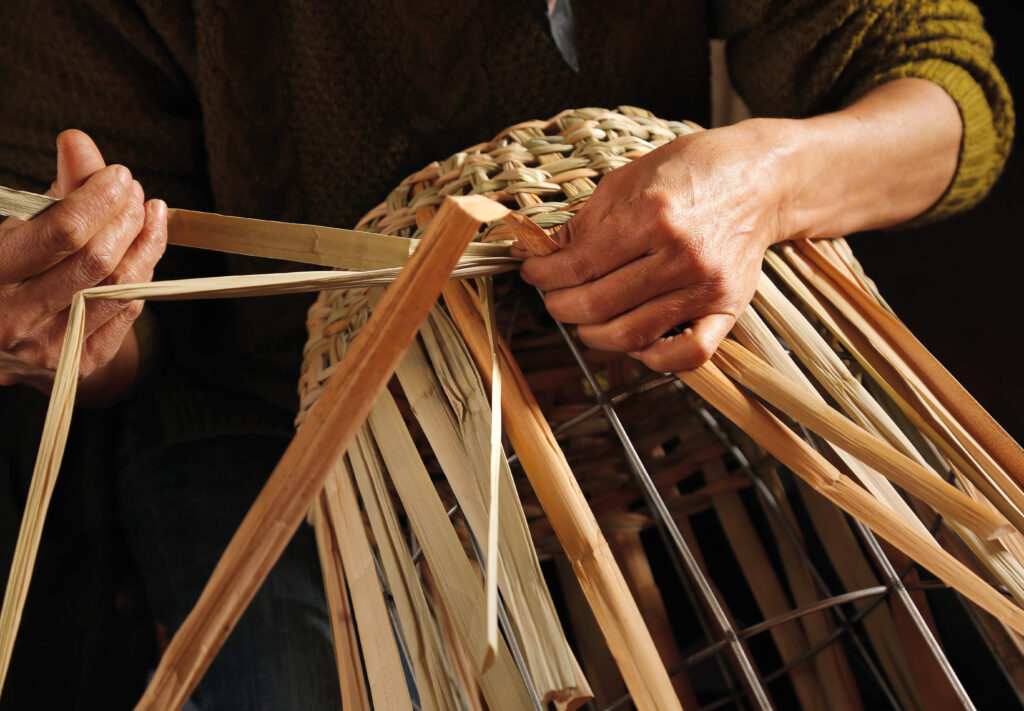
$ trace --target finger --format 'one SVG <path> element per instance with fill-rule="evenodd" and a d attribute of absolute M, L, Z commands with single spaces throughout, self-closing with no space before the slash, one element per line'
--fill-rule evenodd
<path fill-rule="evenodd" d="M 121 347 L 135 320 L 143 309 L 143 301 L 121 302 L 121 309 L 92 333 L 87 335 L 83 348 L 81 366 L 81 374 L 84 378 L 97 369 L 107 365 L 117 354 Z M 99 302 L 94 302 L 89 306 L 94 306 Z"/>
<path fill-rule="evenodd" d="M 47 191 L 46 195 L 60 199 L 82 186 L 89 177 L 106 166 L 99 150 L 88 135 L 76 129 L 70 129 L 59 134 L 56 140 L 57 156 L 57 178 Z M 25 222 L 21 220 L 9 218 L 0 223 L 0 231 L 7 231 Z"/>
<path fill-rule="evenodd" d="M 597 279 L 643 255 L 647 251 L 646 242 L 634 237 L 637 233 L 631 230 L 620 229 L 618 220 L 610 219 L 604 220 L 591 226 L 592 220 L 581 219 L 588 210 L 585 209 L 568 223 L 557 238 L 569 241 L 562 249 L 551 255 L 526 259 L 521 267 L 520 273 L 525 281 L 545 291 L 574 287 Z"/>
<path fill-rule="evenodd" d="M 145 204 L 146 212 L 145 223 L 140 233 L 129 248 L 118 267 L 103 281 L 103 285 L 128 284 L 137 284 L 151 282 L 155 267 L 165 252 L 167 242 L 166 205 L 162 200 L 152 200 Z M 101 303 L 113 305 L 117 304 L 130 305 L 134 308 L 141 310 L 142 301 L 132 302 L 97 302 L 96 307 Z"/>
<path fill-rule="evenodd" d="M 166 220 L 167 206 L 162 200 L 152 200 L 146 203 L 146 219 L 144 227 L 115 272 L 108 278 L 107 283 L 125 284 L 146 282 L 151 280 L 155 266 L 165 251 L 167 236 Z M 144 301 L 136 300 L 128 302 L 108 302 L 92 301 L 90 309 L 109 304 L 119 307 L 110 317 L 87 335 L 83 359 L 88 359 L 88 367 L 92 369 L 104 366 L 118 353 L 125 337 L 144 306 Z"/>
<path fill-rule="evenodd" d="M 727 312 L 708 292 L 706 288 L 692 287 L 673 291 L 650 300 L 631 310 L 604 323 L 579 325 L 578 332 L 580 339 L 588 346 L 595 349 L 626 352 L 639 351 L 649 346 L 673 328 L 686 324 L 710 313 Z"/>
<path fill-rule="evenodd" d="M 654 298 L 689 286 L 694 281 L 681 274 L 677 276 L 671 272 L 679 269 L 678 265 L 669 265 L 654 255 L 645 255 L 598 279 L 572 288 L 550 291 L 545 296 L 545 305 L 552 317 L 564 323 L 583 324 L 603 324 Z"/>
<path fill-rule="evenodd" d="M 97 285 L 111 275 L 119 265 L 133 242 L 140 233 L 145 223 L 145 212 L 141 200 L 141 187 L 133 186 L 130 190 L 132 196 L 115 216 L 97 230 L 91 239 L 78 251 L 41 274 L 21 283 L 13 295 L 14 303 L 40 320 L 64 310 L 78 291 Z M 89 324 L 108 316 L 113 309 L 107 304 L 91 310 Z"/>
<path fill-rule="evenodd" d="M 82 186 L 88 178 L 106 166 L 103 157 L 96 145 L 88 135 L 76 129 L 70 129 L 57 136 L 57 179 L 48 194 L 54 197 L 61 198 L 65 197 Z"/>
<path fill-rule="evenodd" d="M 698 319 L 680 334 L 659 339 L 654 343 L 641 351 L 629 353 L 653 370 L 666 373 L 690 370 L 698 367 L 710 359 L 722 341 L 733 327 L 736 319 L 730 314 L 711 314 Z"/>
<path fill-rule="evenodd" d="M 110 166 L 92 175 L 83 185 L 41 215 L 6 232 L 0 243 L 0 283 L 16 283 L 42 273 L 80 250 L 104 226 L 118 216 L 132 195 L 132 181 L 130 173 L 122 166 Z"/>

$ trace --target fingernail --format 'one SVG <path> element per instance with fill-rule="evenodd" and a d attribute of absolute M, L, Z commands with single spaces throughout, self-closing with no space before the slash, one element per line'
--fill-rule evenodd
<path fill-rule="evenodd" d="M 158 199 L 151 202 L 154 217 L 159 220 L 163 220 L 166 219 L 167 209 L 167 204 L 162 200 Z"/>
<path fill-rule="evenodd" d="M 141 202 L 144 201 L 144 192 L 141 185 L 138 180 L 132 180 L 132 188 L 134 196 Z"/>
<path fill-rule="evenodd" d="M 129 187 L 132 181 L 130 171 L 126 167 L 122 166 L 118 166 L 115 171 L 118 179 L 125 187 Z"/>

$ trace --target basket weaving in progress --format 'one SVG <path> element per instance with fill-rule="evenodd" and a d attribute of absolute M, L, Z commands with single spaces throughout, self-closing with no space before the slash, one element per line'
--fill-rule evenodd
<path fill-rule="evenodd" d="M 754 300 L 710 362 L 690 372 L 658 375 L 624 355 L 588 350 L 544 312 L 541 297 L 512 276 L 506 245 L 514 239 L 538 255 L 560 248 L 549 236 L 581 209 L 603 175 L 700 126 L 624 107 L 579 109 L 518 125 L 408 177 L 356 229 L 420 241 L 400 276 L 385 290 L 397 270 L 283 274 L 271 280 L 238 277 L 89 290 L 72 306 L 82 312 L 92 298 L 192 298 L 320 290 L 308 317 L 296 438 L 231 542 L 201 598 L 164 655 L 138 709 L 180 708 L 302 518 L 316 527 L 345 709 L 466 709 L 687 708 L 913 709 L 974 707 L 937 637 L 927 588 L 952 588 L 967 603 L 965 615 L 1004 662 L 1009 685 L 1024 695 L 1019 635 L 1024 634 L 1024 453 L 889 312 L 843 240 L 785 243 L 769 250 Z M 76 353 L 72 319 L 24 524 L 0 626 L 5 671 L 49 494 L 53 486 L 74 393 Z M 356 251 L 334 259 L 309 252 L 303 260 L 360 270 L 394 265 Z M 181 243 L 204 246 L 199 217 L 168 221 Z M 329 249 L 329 231 L 323 230 L 311 251 Z M 404 248 L 380 237 L 396 255 Z"/>

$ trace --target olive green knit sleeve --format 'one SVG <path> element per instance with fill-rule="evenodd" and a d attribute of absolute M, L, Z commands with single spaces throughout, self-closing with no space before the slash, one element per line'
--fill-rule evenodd
<path fill-rule="evenodd" d="M 925 78 L 944 88 L 957 104 L 964 126 L 957 173 L 943 197 L 914 223 L 928 221 L 968 208 L 982 199 L 1000 173 L 1011 148 L 1014 124 L 1012 101 L 1005 82 L 992 61 L 993 43 L 983 28 L 980 11 L 968 0 L 712 0 L 714 34 L 727 40 L 727 51 L 733 83 L 755 115 L 802 117 L 840 108 L 885 82 L 907 77 Z"/>

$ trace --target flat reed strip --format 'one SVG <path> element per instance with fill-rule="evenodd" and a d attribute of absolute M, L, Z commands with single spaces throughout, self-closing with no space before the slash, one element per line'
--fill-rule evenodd
<path fill-rule="evenodd" d="M 1024 611 L 1006 599 L 934 542 L 892 513 L 867 492 L 843 475 L 760 404 L 744 393 L 711 362 L 697 369 L 677 374 L 687 385 L 769 451 L 781 462 L 807 481 L 817 491 L 925 567 L 946 583 L 1020 633 L 1024 633 Z"/>
<path fill-rule="evenodd" d="M 491 667 L 484 664 L 487 647 L 486 628 L 481 624 L 486 607 L 484 589 L 451 524 L 445 509 L 393 398 L 388 391 L 384 391 L 369 414 L 368 423 L 382 460 L 408 516 L 428 564 L 434 573 L 441 603 L 446 608 L 458 639 L 470 662 L 477 681 L 491 707 L 529 708 L 531 704 L 524 682 L 504 641 L 500 640 Z"/>
<path fill-rule="evenodd" d="M 391 594 L 394 600 L 415 677 L 420 704 L 425 711 L 457 711 L 458 707 L 455 673 L 445 655 L 440 636 L 423 587 L 405 540 L 405 533 L 399 522 L 387 483 L 383 463 L 374 447 L 372 433 L 364 425 L 347 454 L 371 527 Z"/>
<path fill-rule="evenodd" d="M 641 711 L 682 708 L 644 622 L 586 500 L 522 374 L 503 341 L 499 341 L 499 359 L 504 386 L 502 403 L 509 436 L 535 492 L 570 560 L 636 705 Z M 485 327 L 474 297 L 458 282 L 444 288 L 445 301 L 482 373 L 489 373 L 492 366 Z"/>
<path fill-rule="evenodd" d="M 834 567 L 844 590 L 860 590 L 878 586 L 879 581 L 842 511 L 801 479 L 797 478 L 796 487 L 821 542 L 828 554 L 829 559 L 840 563 Z M 904 708 L 923 711 L 905 647 L 897 632 L 890 605 L 880 604 L 860 620 L 872 649 L 877 656 L 896 697 Z M 860 599 L 852 604 L 858 613 L 873 603 L 870 599 Z"/>
<path fill-rule="evenodd" d="M 175 245 L 352 270 L 371 270 L 403 266 L 419 246 L 420 240 L 394 237 L 389 235 L 313 225 L 279 222 L 176 209 L 171 208 L 167 213 L 168 243 Z M 58 202 L 55 198 L 0 186 L 0 214 L 26 220 L 31 219 Z M 508 257 L 508 246 L 491 243 L 470 243 L 465 250 L 468 257 Z"/>
<path fill-rule="evenodd" d="M 831 560 L 843 562 L 835 567 L 846 589 L 853 590 L 874 587 L 879 583 L 840 511 L 815 494 L 808 494 L 802 481 L 797 480 L 798 487 L 811 500 L 806 503 L 814 527 Z M 893 626 L 881 618 L 892 619 L 888 607 L 880 606 L 864 623 L 880 662 L 902 703 L 910 708 L 920 708 L 916 701 L 908 663 Z M 756 309 L 750 306 L 739 317 L 732 333 L 740 342 L 794 382 L 803 385 L 807 395 L 821 399 L 808 379 L 781 345 L 778 338 L 759 317 Z M 801 607 L 811 604 L 824 593 L 812 579 L 806 563 L 794 549 L 796 544 L 779 530 L 782 524 L 766 510 L 796 602 Z M 841 708 L 847 699 L 857 698 L 859 694 L 841 645 L 832 644 L 814 658 L 822 678 L 834 680 L 823 685 L 831 707 Z M 835 454 L 858 478 L 865 479 L 872 476 L 877 486 L 886 485 L 902 505 L 893 511 L 912 514 L 908 522 L 919 524 L 918 519 L 884 478 L 844 451 L 833 447 Z M 758 468 L 766 486 L 771 490 L 794 535 L 799 537 L 799 527 L 774 467 L 765 464 Z M 831 616 L 823 613 L 802 617 L 811 644 L 818 643 L 832 632 Z M 765 288 L 773 285 L 763 274 L 754 303 L 763 298 Z M 783 338 L 798 354 L 800 337 L 794 332 Z M 794 326 L 804 321 L 802 315 L 798 312 L 788 315 L 787 325 Z M 813 370 L 818 361 L 808 353 L 800 359 Z M 824 357 L 833 352 L 824 344 Z M 774 306 L 790 304 L 785 300 L 778 304 L 770 297 Z"/>
<path fill-rule="evenodd" d="M 350 476 L 342 458 L 336 463 L 325 483 L 320 498 L 329 517 L 340 557 L 321 562 L 331 567 L 343 566 L 352 602 L 352 607 L 359 633 L 359 640 L 373 707 L 409 711 L 413 708 L 405 675 L 370 546 Z"/>
<path fill-rule="evenodd" d="M 31 219 L 55 204 L 58 200 L 50 197 L 29 192 L 16 190 L 0 186 L 0 214 L 23 220 Z"/>
<path fill-rule="evenodd" d="M 967 476 L 1018 530 L 1024 530 L 1024 492 L 993 462 L 988 470 L 984 469 L 947 425 L 951 421 L 941 417 L 933 408 L 937 404 L 914 374 L 910 367 L 862 315 L 850 306 L 842 307 L 847 301 L 835 284 L 821 274 L 789 246 L 783 246 L 783 251 L 800 275 L 782 258 L 770 251 L 766 255 L 766 261 L 785 283 L 806 304 L 858 362 L 868 376 L 883 390 L 915 427 L 949 459 L 951 463 Z M 806 279 L 829 303 L 820 302 L 802 278 Z"/>
<path fill-rule="evenodd" d="M 770 619 L 789 612 L 793 607 L 778 578 L 762 542 L 737 492 L 721 492 L 711 497 L 712 504 L 752 596 L 763 619 Z M 823 678 L 817 675 L 813 664 L 809 661 L 792 669 L 788 674 L 802 709 L 808 710 L 834 708 L 826 704 L 823 686 Z M 796 659 L 810 647 L 806 634 L 799 620 L 793 620 L 785 624 L 773 626 L 769 632 L 784 665 Z M 722 480 L 727 474 L 722 460 L 712 459 L 701 468 L 708 483 Z M 842 695 L 842 708 L 859 709 L 858 696 L 854 687 L 852 696 Z"/>
<path fill-rule="evenodd" d="M 925 468 L 837 413 L 826 405 L 806 396 L 801 389 L 734 341 L 725 340 L 714 358 L 716 364 L 732 378 L 824 438 L 852 454 L 934 508 L 948 518 L 961 523 L 985 538 L 995 538 L 1013 531 L 1005 518 L 978 503 Z"/>
<path fill-rule="evenodd" d="M 953 379 L 895 319 L 857 285 L 852 283 L 825 260 L 813 259 L 818 253 L 788 245 L 782 250 L 789 261 L 814 288 L 826 295 L 829 301 L 867 343 L 863 350 L 865 357 L 876 353 L 898 372 L 900 377 L 884 381 L 890 386 L 904 382 L 915 396 L 909 401 L 917 403 L 916 414 L 924 419 L 939 434 L 937 444 L 954 459 L 954 463 L 968 476 L 975 471 L 989 479 L 1020 511 L 1024 511 L 1024 493 L 1021 489 L 1021 480 L 1012 480 L 1005 469 L 975 439 L 969 428 L 971 421 L 960 422 L 953 413 L 968 408 L 965 404 L 952 403 L 953 398 L 935 385 L 963 390 L 957 383 L 953 388 L 943 377 Z M 1017 448 L 1016 456 L 1010 451 L 999 450 L 1011 464 L 1024 455 L 1018 448 L 1006 446 L 1006 450 Z M 984 487 L 984 481 L 971 477 L 977 486 Z M 962 400 L 974 402 L 965 391 Z"/>
<path fill-rule="evenodd" d="M 168 239 L 171 244 L 267 258 L 348 269 L 369 270 L 403 266 L 420 245 L 420 240 L 337 228 L 260 220 L 172 209 L 168 213 Z M 472 242 L 465 249 L 467 257 L 504 257 L 508 255 L 507 245 Z"/>
<path fill-rule="evenodd" d="M 998 424 L 913 335 L 903 324 L 873 299 L 852 279 L 844 275 L 836 266 L 842 260 L 829 258 L 829 252 L 835 253 L 836 248 L 826 243 L 813 242 L 798 246 L 801 253 L 846 288 L 846 292 L 866 311 L 878 328 L 903 351 L 919 376 L 935 394 L 944 407 L 948 409 L 971 437 L 981 443 L 988 453 L 1008 473 L 1012 475 L 1019 486 L 1024 486 L 1024 452 Z"/>
<path fill-rule="evenodd" d="M 496 356 L 497 345 L 495 339 L 497 326 L 494 304 L 493 282 L 486 279 L 477 279 L 477 287 L 481 302 L 481 311 L 484 315 L 488 339 L 491 344 L 492 357 L 491 386 L 491 413 L 488 460 L 488 496 L 487 513 L 488 521 L 485 552 L 485 576 L 486 598 L 485 623 L 487 630 L 487 647 L 483 664 L 485 671 L 493 664 L 497 652 L 498 638 L 497 604 L 498 600 L 498 570 L 500 553 L 499 542 L 499 490 L 500 462 L 504 458 L 501 443 L 501 375 Z"/>
<path fill-rule="evenodd" d="M 775 291 L 771 282 L 762 276 L 753 300 L 758 309 L 748 308 L 738 319 L 734 332 L 739 340 L 752 349 L 792 381 L 802 386 L 802 394 L 823 406 L 825 401 L 801 370 L 782 349 L 776 337 L 758 317 L 756 313 L 761 312 L 776 326 L 778 321 L 785 321 L 787 328 L 779 333 L 808 369 L 818 377 L 819 382 L 825 381 L 828 392 L 838 389 L 835 382 L 842 382 L 846 370 L 833 361 L 835 355 L 827 345 L 821 342 L 813 328 L 796 309 L 786 310 L 788 302 Z M 926 535 L 930 535 L 912 509 L 890 482 L 881 474 L 833 443 L 828 443 L 836 455 L 861 484 L 894 512 Z"/>
<path fill-rule="evenodd" d="M 479 374 L 458 333 L 443 309 L 435 306 L 420 332 L 423 345 L 412 343 L 396 372 L 404 393 L 454 493 L 471 531 L 480 540 L 492 521 L 486 502 L 490 484 L 486 474 L 491 453 L 490 436 L 491 412 Z M 499 457 L 498 485 L 500 489 L 497 519 L 500 531 L 497 580 L 532 677 L 543 700 L 561 704 L 591 696 L 586 683 L 577 670 L 544 580 L 522 506 L 504 454 Z"/>
<path fill-rule="evenodd" d="M 313 523 L 319 555 L 330 619 L 343 708 L 347 711 L 371 711 L 369 696 L 364 677 L 364 671 L 344 574 L 344 567 L 336 562 L 341 560 L 335 533 L 328 514 L 326 498 L 322 491 L 312 510 Z M 332 564 L 322 564 L 327 560 Z"/>
<path fill-rule="evenodd" d="M 346 449 L 426 315 L 436 294 L 480 223 L 499 218 L 505 209 L 485 199 L 449 198 L 432 225 L 432 234 L 437 236 L 418 251 L 381 300 L 380 307 L 354 341 L 350 353 L 313 408 L 229 544 L 195 607 L 175 635 L 137 709 L 180 709 L 307 512 L 334 464 Z"/>
<path fill-rule="evenodd" d="M 78 293 L 72 300 L 64 342 L 45 419 L 43 432 L 7 583 L 0 619 L 0 692 L 4 685 L 37 556 L 47 509 L 55 487 L 71 420 L 85 333 L 85 299 Z"/>

